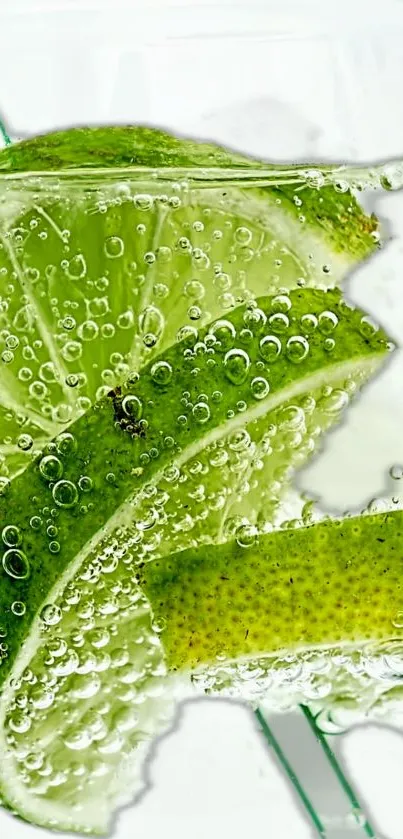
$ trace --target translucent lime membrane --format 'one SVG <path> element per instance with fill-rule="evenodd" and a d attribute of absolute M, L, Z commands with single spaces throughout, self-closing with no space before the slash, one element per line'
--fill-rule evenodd
<path fill-rule="evenodd" d="M 139 758 L 145 743 L 173 720 L 173 701 L 195 690 L 222 690 L 255 701 L 269 689 L 275 708 L 297 703 L 316 682 L 318 655 L 306 654 L 301 691 L 289 690 L 295 676 L 295 660 L 271 660 L 273 649 L 245 663 L 214 662 L 203 676 L 171 673 L 163 642 L 164 618 L 158 619 L 137 579 L 140 565 L 171 553 L 234 540 L 248 549 L 258 532 L 277 525 L 294 470 L 318 450 L 322 434 L 337 422 L 360 388 L 388 357 L 389 341 L 368 315 L 347 305 L 337 287 L 348 270 L 380 247 L 378 220 L 366 214 L 357 199 L 365 184 L 383 187 L 379 173 L 301 167 L 279 169 L 229 152 L 144 129 L 102 129 L 67 132 L 18 144 L 0 154 L 0 397 L 0 451 L 2 571 L 0 591 L 2 614 L 1 790 L 6 804 L 34 822 L 62 829 L 103 832 L 115 804 L 129 799 L 139 784 Z M 336 667 L 326 678 L 335 687 L 339 673 Z M 309 505 L 300 511 L 305 523 L 310 517 Z"/>

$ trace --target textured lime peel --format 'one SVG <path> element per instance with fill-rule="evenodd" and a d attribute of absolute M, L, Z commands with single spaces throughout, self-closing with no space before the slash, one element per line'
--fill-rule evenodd
<path fill-rule="evenodd" d="M 333 647 L 345 644 L 358 648 L 368 641 L 377 642 L 402 637 L 403 607 L 402 570 L 403 512 L 397 512 L 327 521 L 307 527 L 275 532 L 258 537 L 247 547 L 235 542 L 189 550 L 146 564 L 139 574 L 139 580 L 151 604 L 155 618 L 164 622 L 161 638 L 170 668 L 195 668 L 216 662 L 218 656 L 234 659 L 246 656 L 255 658 L 269 654 L 292 653 L 314 647 Z"/>

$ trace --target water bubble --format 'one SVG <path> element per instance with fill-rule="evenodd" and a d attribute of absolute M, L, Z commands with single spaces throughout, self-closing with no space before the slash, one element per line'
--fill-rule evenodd
<path fill-rule="evenodd" d="M 91 745 L 92 739 L 90 732 L 85 728 L 77 725 L 77 728 L 73 728 L 67 731 L 63 738 L 64 744 L 70 749 L 74 751 L 78 751 L 86 749 Z"/>
<path fill-rule="evenodd" d="M 101 318 L 109 311 L 109 303 L 107 297 L 96 297 L 86 302 L 89 316 L 96 319 Z"/>
<path fill-rule="evenodd" d="M 92 479 L 88 476 L 82 476 L 79 478 L 78 485 L 80 490 L 84 492 L 87 492 L 91 490 L 93 485 Z"/>
<path fill-rule="evenodd" d="M 139 324 L 140 332 L 145 336 L 152 335 L 154 339 L 153 344 L 147 343 L 148 346 L 153 346 L 161 335 L 163 331 L 165 323 L 164 318 L 160 310 L 156 307 L 152 305 L 148 305 L 141 313 L 139 317 Z"/>
<path fill-rule="evenodd" d="M 30 717 L 22 712 L 15 711 L 8 719 L 8 723 L 11 730 L 19 734 L 23 734 L 30 730 L 31 725 L 31 721 Z"/>
<path fill-rule="evenodd" d="M 254 397 L 259 400 L 263 399 L 269 394 L 270 388 L 268 381 L 263 377 L 254 377 L 251 383 L 251 391 Z"/>
<path fill-rule="evenodd" d="M 403 466 L 398 464 L 395 464 L 390 468 L 389 473 L 393 480 L 401 480 L 403 477 Z"/>
<path fill-rule="evenodd" d="M 18 527 L 13 525 L 8 525 L 3 528 L 1 536 L 4 544 L 8 547 L 16 547 L 21 544 L 22 538 L 20 531 Z"/>
<path fill-rule="evenodd" d="M 24 615 L 26 610 L 26 606 L 24 602 L 20 601 L 14 601 L 11 606 L 11 611 L 17 616 L 22 616 Z"/>
<path fill-rule="evenodd" d="M 55 503 L 62 507 L 69 508 L 73 507 L 78 502 L 78 491 L 76 485 L 70 481 L 64 480 L 60 480 L 53 486 L 52 495 Z"/>
<path fill-rule="evenodd" d="M 40 618 L 45 625 L 49 626 L 53 626 L 58 624 L 61 620 L 62 616 L 62 612 L 59 606 L 55 604 L 46 604 L 42 609 L 40 614 Z"/>
<path fill-rule="evenodd" d="M 2 564 L 4 569 L 8 575 L 15 579 L 26 579 L 29 575 L 30 571 L 28 559 L 25 554 L 20 550 L 13 548 L 5 552 L 2 558 Z"/>
<path fill-rule="evenodd" d="M 123 410 L 127 415 L 127 416 L 135 420 L 139 420 L 141 418 L 143 409 L 143 405 L 141 401 L 137 396 L 133 395 L 128 395 L 123 398 L 122 405 Z"/>
<path fill-rule="evenodd" d="M 161 386 L 165 386 L 169 384 L 172 378 L 173 374 L 173 370 L 171 364 L 166 361 L 161 360 L 156 362 L 151 368 L 151 377 L 155 383 Z"/>
<path fill-rule="evenodd" d="M 137 194 L 134 198 L 133 202 L 135 207 L 141 210 L 146 211 L 151 209 L 153 205 L 153 197 L 148 194 Z"/>
<path fill-rule="evenodd" d="M 185 284 L 184 288 L 184 292 L 186 296 L 194 300 L 200 300 L 204 297 L 205 293 L 205 287 L 200 281 L 196 280 L 190 280 Z"/>
<path fill-rule="evenodd" d="M 56 554 L 60 552 L 61 544 L 57 541 L 53 540 L 49 543 L 48 547 L 50 552 L 54 554 Z"/>
<path fill-rule="evenodd" d="M 6 345 L 7 349 L 13 350 L 17 348 L 19 345 L 19 340 L 17 336 L 13 335 L 9 335 L 6 340 Z"/>
<path fill-rule="evenodd" d="M 14 359 L 14 355 L 12 351 L 10 350 L 4 350 L 2 353 L 1 358 L 3 362 L 3 363 L 7 364 L 11 363 Z"/>
<path fill-rule="evenodd" d="M 124 251 L 124 242 L 120 237 L 116 236 L 110 236 L 105 240 L 104 249 L 105 254 L 107 257 L 112 259 L 121 257 Z"/>
<path fill-rule="evenodd" d="M 82 341 L 88 342 L 94 340 L 97 336 L 99 332 L 99 328 L 96 322 L 92 320 L 87 320 L 78 326 L 77 333 L 79 337 Z"/>
<path fill-rule="evenodd" d="M 58 453 L 63 457 L 67 457 L 75 453 L 77 449 L 77 442 L 74 436 L 69 432 L 62 432 L 56 439 L 56 444 Z"/>
<path fill-rule="evenodd" d="M 286 346 L 286 353 L 289 360 L 295 363 L 299 363 L 303 361 L 307 356 L 309 352 L 309 343 L 305 337 L 301 336 L 293 336 L 288 339 Z"/>
<path fill-rule="evenodd" d="M 262 331 L 265 326 L 267 321 L 267 317 L 263 310 L 256 307 L 247 309 L 243 316 L 243 320 L 247 328 L 251 331 L 252 335 L 257 334 Z"/>
<path fill-rule="evenodd" d="M 113 324 L 109 323 L 106 323 L 101 326 L 101 335 L 105 338 L 110 338 L 114 336 L 115 332 L 115 328 Z"/>
<path fill-rule="evenodd" d="M 280 312 L 275 312 L 277 313 L 271 315 L 268 320 L 268 323 L 273 332 L 281 334 L 287 330 L 289 326 L 289 320 L 288 316 L 284 313 Z"/>
<path fill-rule="evenodd" d="M 63 319 L 62 324 L 63 328 L 69 331 L 73 330 L 75 328 L 76 324 L 75 318 L 71 316 L 67 316 Z"/>
<path fill-rule="evenodd" d="M 318 406 L 326 413 L 330 415 L 338 414 L 338 413 L 346 408 L 349 402 L 349 398 L 347 393 L 344 390 L 335 388 L 329 395 L 324 397 L 318 402 Z"/>
<path fill-rule="evenodd" d="M 209 420 L 210 416 L 210 409 L 208 405 L 204 402 L 200 401 L 194 405 L 192 410 L 192 414 L 196 422 L 200 424 L 203 424 Z"/>
<path fill-rule="evenodd" d="M 324 340 L 323 346 L 326 351 L 330 353 L 334 350 L 335 346 L 335 340 L 329 337 Z"/>
<path fill-rule="evenodd" d="M 59 458 L 54 455 L 46 455 L 42 457 L 39 463 L 39 470 L 41 474 L 46 480 L 51 481 L 56 481 L 62 477 L 63 471 L 63 465 Z"/>
<path fill-rule="evenodd" d="M 338 317 L 334 312 L 325 310 L 326 311 L 321 312 L 318 319 L 318 324 L 320 332 L 327 335 L 332 333 L 338 324 Z"/>
<path fill-rule="evenodd" d="M 188 311 L 188 315 L 191 320 L 199 320 L 202 314 L 202 311 L 200 307 L 195 305 L 193 305 L 189 307 Z"/>
<path fill-rule="evenodd" d="M 280 355 L 282 347 L 281 342 L 276 335 L 268 335 L 261 339 L 259 346 L 260 346 L 260 353 L 264 359 L 268 362 L 272 362 Z"/>
<path fill-rule="evenodd" d="M 62 267 L 63 267 L 68 277 L 73 280 L 77 280 L 81 279 L 86 276 L 87 269 L 86 262 L 82 253 L 77 254 L 68 261 L 63 261 Z"/>
<path fill-rule="evenodd" d="M 392 620 L 392 625 L 397 628 L 403 628 L 403 611 L 398 611 Z"/>
<path fill-rule="evenodd" d="M 277 313 L 282 313 L 286 314 L 291 309 L 292 305 L 291 300 L 288 295 L 284 294 L 279 294 L 274 296 L 271 300 L 271 308 L 272 312 Z"/>
<path fill-rule="evenodd" d="M 247 523 L 243 523 L 237 528 L 235 532 L 235 537 L 237 542 L 240 547 L 247 548 L 252 546 L 256 543 L 257 537 L 257 528 Z"/>
<path fill-rule="evenodd" d="M 30 520 L 30 526 L 35 530 L 39 530 L 41 526 L 42 522 L 42 519 L 38 516 L 32 516 Z"/>
<path fill-rule="evenodd" d="M 208 334 L 213 336 L 216 340 L 217 343 L 214 344 L 214 349 L 219 352 L 226 352 L 233 347 L 236 336 L 236 330 L 234 325 L 229 321 L 222 319 L 215 322 L 211 327 Z"/>
<path fill-rule="evenodd" d="M 300 324 L 303 331 L 309 334 L 313 332 L 317 328 L 318 324 L 318 319 L 314 314 L 310 313 L 305 313 L 307 314 L 302 315 L 300 320 Z"/>
<path fill-rule="evenodd" d="M 198 339 L 198 332 L 195 326 L 187 325 L 180 328 L 177 333 L 177 341 L 182 342 L 188 349 L 194 346 Z"/>
<path fill-rule="evenodd" d="M 56 373 L 55 368 L 53 362 L 48 361 L 41 365 L 39 369 L 39 375 L 42 380 L 49 383 L 52 383 L 56 381 Z"/>
<path fill-rule="evenodd" d="M 81 357 L 82 353 L 82 344 L 77 341 L 68 341 L 60 350 L 62 357 L 68 362 L 73 362 L 77 360 Z"/>
<path fill-rule="evenodd" d="M 224 368 L 226 376 L 233 384 L 240 385 L 246 380 L 250 364 L 250 359 L 247 353 L 241 349 L 231 349 L 226 354 L 224 358 Z"/>

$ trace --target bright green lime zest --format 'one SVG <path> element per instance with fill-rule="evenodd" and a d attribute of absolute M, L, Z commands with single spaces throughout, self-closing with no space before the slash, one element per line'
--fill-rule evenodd
<path fill-rule="evenodd" d="M 307 527 L 275 532 L 247 540 L 192 549 L 145 564 L 139 575 L 140 582 L 151 604 L 155 619 L 164 623 L 161 637 L 169 667 L 191 669 L 215 663 L 218 656 L 233 659 L 249 656 L 255 658 L 269 654 L 292 654 L 308 648 L 350 645 L 357 649 L 368 641 L 378 642 L 403 637 L 400 622 L 403 611 L 402 561 L 403 512 L 395 512 L 327 521 Z"/>

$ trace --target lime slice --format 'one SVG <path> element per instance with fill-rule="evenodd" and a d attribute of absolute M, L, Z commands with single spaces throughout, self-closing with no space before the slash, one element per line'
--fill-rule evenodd
<path fill-rule="evenodd" d="M 259 444 L 267 428 L 264 420 L 280 406 L 351 375 L 358 381 L 366 378 L 387 357 L 387 337 L 380 331 L 362 335 L 362 313 L 340 307 L 340 291 L 307 289 L 290 291 L 290 321 L 297 334 L 302 317 L 337 310 L 339 337 L 329 355 L 326 336 L 318 330 L 310 338 L 307 354 L 297 362 L 285 351 L 271 368 L 262 370 L 262 348 L 277 296 L 257 299 L 254 309 L 244 304 L 231 311 L 224 325 L 221 319 L 210 324 L 198 335 L 203 344 L 212 336 L 211 353 L 190 353 L 186 340 L 178 342 L 104 397 L 46 446 L 26 470 L 11 481 L 0 500 L 4 520 L 1 595 L 3 623 L 2 695 L 0 708 L 1 788 L 6 803 L 26 818 L 46 826 L 92 832 L 106 831 L 111 809 L 131 795 L 143 745 L 171 719 L 170 689 L 166 682 L 168 668 L 160 636 L 165 620 L 154 619 L 149 603 L 137 581 L 137 569 L 142 563 L 150 531 L 161 534 L 172 516 L 171 503 L 182 502 L 182 467 L 198 458 L 210 457 L 246 435 Z M 259 315 L 260 325 L 249 338 L 247 351 L 237 344 L 251 312 Z M 231 473 L 217 463 L 211 471 L 210 489 L 231 481 Z M 250 544 L 250 532 L 237 532 L 238 542 Z M 143 503 L 153 504 L 144 518 Z M 204 519 L 205 535 L 211 525 Z"/>
<path fill-rule="evenodd" d="M 339 282 L 349 268 L 377 248 L 377 219 L 365 215 L 350 190 L 340 192 L 337 182 L 327 183 L 319 171 L 274 167 L 219 148 L 172 137 L 160 131 L 131 127 L 79 129 L 52 134 L 15 144 L 0 152 L 1 193 L 0 202 L 0 358 L 0 415 L 1 475 L 8 479 L 25 467 L 33 450 L 40 448 L 44 437 L 52 437 L 133 370 L 174 342 L 180 330 L 196 335 L 199 328 L 244 300 L 281 289 L 307 285 L 329 287 Z"/>
<path fill-rule="evenodd" d="M 136 575 L 143 561 L 173 551 L 226 540 L 231 532 L 243 545 L 254 541 L 253 520 L 282 489 L 288 474 L 311 454 L 319 435 L 338 419 L 350 397 L 387 357 L 388 338 L 359 312 L 345 305 L 335 284 L 349 267 L 376 248 L 376 221 L 364 215 L 352 194 L 318 182 L 302 168 L 289 171 L 147 129 L 80 129 L 21 143 L 0 153 L 2 193 L 0 259 L 1 329 L 0 409 L 2 542 L 1 615 L 0 790 L 6 804 L 31 822 L 60 829 L 105 832 L 113 807 L 129 799 L 138 784 L 139 757 L 150 738 L 173 719 L 167 659 L 160 638 L 165 621 L 156 620 Z M 263 503 L 255 503 L 259 485 Z"/>

